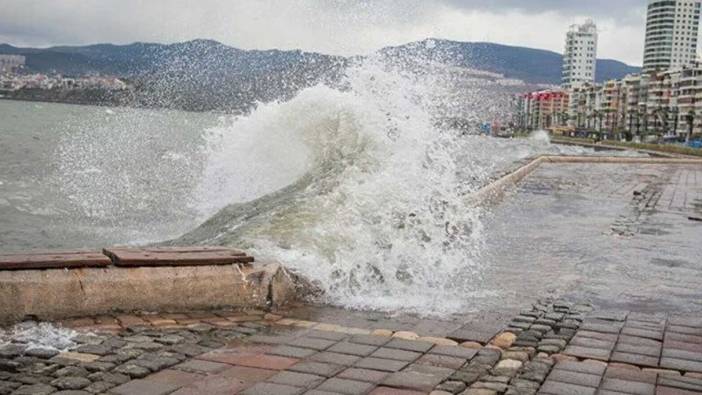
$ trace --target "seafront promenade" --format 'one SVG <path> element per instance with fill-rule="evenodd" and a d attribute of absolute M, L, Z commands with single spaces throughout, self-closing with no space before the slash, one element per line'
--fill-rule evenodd
<path fill-rule="evenodd" d="M 235 261 L 190 268 L 192 262 L 172 256 L 153 265 L 154 250 L 138 253 L 121 251 L 97 258 L 100 267 L 0 269 L 0 288 L 20 315 L 51 321 L 51 326 L 26 322 L 14 328 L 42 328 L 0 344 L 0 394 L 135 394 L 406 394 L 410 395 L 585 394 L 702 394 L 702 322 L 699 232 L 702 213 L 702 163 L 688 159 L 580 157 L 535 157 L 476 194 L 476 202 L 492 205 L 492 221 L 511 226 L 512 240 L 494 266 L 481 279 L 486 288 L 495 291 L 491 303 L 477 302 L 471 310 L 436 319 L 407 314 L 358 311 L 304 303 L 290 295 L 290 278 L 277 266 L 233 252 Z M 37 345 L 38 336 L 56 335 L 58 327 L 65 342 L 60 349 Z M 53 298 L 41 298 L 48 289 L 65 299 L 67 307 L 51 309 Z M 27 278 L 49 286 L 16 292 Z M 109 301 L 123 305 L 120 313 L 110 311 Z M 142 282 L 129 292 L 129 278 Z M 536 249 L 517 248 L 525 243 L 540 246 Z M 220 307 L 226 299 L 238 299 L 228 307 Z M 53 278 L 66 279 L 55 287 L 50 285 Z M 113 291 L 108 289 L 110 279 L 118 279 Z M 103 293 L 121 297 L 100 298 Z"/>
<path fill-rule="evenodd" d="M 108 315 L 61 321 L 59 325 L 75 329 L 74 346 L 65 352 L 38 348 L 28 349 L 20 342 L 0 348 L 0 394 L 73 394 L 107 393 L 116 395 L 197 394 L 402 394 L 409 395 L 580 394 L 693 394 L 702 392 L 702 315 L 630 312 L 621 310 L 594 310 L 591 305 L 557 301 L 540 301 L 511 318 L 477 314 L 449 320 L 435 320 L 356 313 L 324 307 L 294 306 L 270 314 L 263 311 L 193 311 L 186 313 Z"/>

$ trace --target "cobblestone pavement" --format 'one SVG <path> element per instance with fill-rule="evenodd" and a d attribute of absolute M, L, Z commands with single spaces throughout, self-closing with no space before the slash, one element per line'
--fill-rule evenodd
<path fill-rule="evenodd" d="M 589 304 L 575 305 L 560 301 L 544 301 L 522 311 L 505 324 L 495 325 L 473 321 L 447 326 L 445 321 L 436 321 L 442 336 L 422 331 L 433 326 L 425 319 L 413 332 L 400 328 L 384 329 L 377 325 L 357 327 L 305 319 L 314 316 L 315 307 L 292 309 L 271 314 L 260 311 L 237 312 L 227 311 L 108 316 L 63 321 L 59 324 L 77 329 L 76 346 L 65 352 L 42 349 L 28 349 L 21 342 L 0 347 L 0 394 L 109 394 L 114 395 L 149 394 L 433 394 L 495 395 L 500 394 L 702 394 L 702 317 L 613 311 L 593 311 Z M 336 315 L 322 307 L 317 317 L 326 318 Z"/>

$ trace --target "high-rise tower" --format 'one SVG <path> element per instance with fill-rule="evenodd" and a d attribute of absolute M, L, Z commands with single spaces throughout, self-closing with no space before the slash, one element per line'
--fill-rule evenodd
<path fill-rule="evenodd" d="M 584 83 L 593 83 L 595 80 L 596 67 L 597 45 L 598 35 L 596 26 L 592 20 L 588 20 L 582 25 L 572 25 L 566 36 L 565 52 L 563 58 L 562 83 L 565 88 L 569 88 L 580 85 Z"/>
<path fill-rule="evenodd" d="M 701 7 L 702 0 L 649 0 L 648 5 L 646 34 L 643 65 L 644 71 L 649 72 L 677 68 L 688 65 L 696 60 Z"/>

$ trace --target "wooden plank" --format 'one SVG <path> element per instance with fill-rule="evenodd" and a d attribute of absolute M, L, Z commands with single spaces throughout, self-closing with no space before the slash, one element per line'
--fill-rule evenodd
<path fill-rule="evenodd" d="M 139 248 L 107 248 L 103 250 L 104 254 L 110 257 L 114 265 L 122 267 L 167 266 L 191 266 L 214 265 L 243 264 L 254 262 L 254 258 L 250 256 L 245 255 L 242 251 L 230 248 L 170 247 L 147 248 L 143 249 Z"/>
<path fill-rule="evenodd" d="M 83 268 L 94 267 L 105 267 L 111 264 L 110 259 L 101 253 L 94 251 L 42 251 L 40 252 L 34 252 L 0 255 L 0 270 L 26 270 L 59 269 Z"/>

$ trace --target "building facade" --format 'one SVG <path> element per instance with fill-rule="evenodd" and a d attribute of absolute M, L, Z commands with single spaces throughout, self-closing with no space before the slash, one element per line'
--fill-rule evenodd
<path fill-rule="evenodd" d="M 643 67 L 645 72 L 661 71 L 686 66 L 696 61 L 700 15 L 702 4 L 702 0 L 649 0 L 648 5 Z"/>
<path fill-rule="evenodd" d="M 25 64 L 25 57 L 20 55 L 12 55 L 0 54 L 0 73 L 12 73 L 18 68 Z"/>
<path fill-rule="evenodd" d="M 651 73 L 630 75 L 620 80 L 611 80 L 601 84 L 585 83 L 568 89 L 539 91 L 520 96 L 517 112 L 522 118 L 516 123 L 528 129 L 550 129 L 558 132 L 599 134 L 608 138 L 633 138 L 637 137 L 641 140 L 653 140 L 661 138 L 675 138 L 682 140 L 694 135 L 702 134 L 702 63 L 694 62 L 686 67 Z"/>
<path fill-rule="evenodd" d="M 572 25 L 566 36 L 565 49 L 563 59 L 562 82 L 564 88 L 568 89 L 586 83 L 595 83 L 597 44 L 598 37 L 597 28 L 593 21 L 589 20 L 581 25 Z"/>

